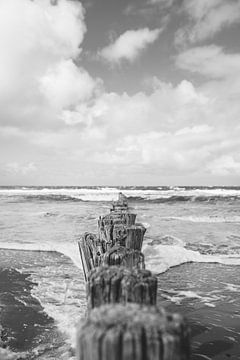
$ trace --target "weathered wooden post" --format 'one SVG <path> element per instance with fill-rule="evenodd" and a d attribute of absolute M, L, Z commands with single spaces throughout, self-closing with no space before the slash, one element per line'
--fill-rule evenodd
<path fill-rule="evenodd" d="M 120 265 L 125 266 L 131 268 L 138 267 L 136 268 L 145 269 L 144 256 L 140 251 L 126 248 L 117 244 L 117 245 L 114 246 L 109 250 L 104 253 L 103 259 L 102 263 L 105 265 Z"/>
<path fill-rule="evenodd" d="M 127 227 L 132 227 L 135 223 L 136 215 L 125 212 L 113 212 L 103 217 L 100 217 L 98 222 L 99 236 L 100 240 L 105 244 L 104 249 L 106 250 L 120 240 L 121 245 L 123 245 L 127 236 Z M 144 228 L 141 224 L 142 232 Z M 144 230 L 143 236 L 145 232 Z"/>
<path fill-rule="evenodd" d="M 130 213 L 126 197 L 120 192 L 118 201 L 113 203 L 110 213 L 98 219 L 98 236 L 86 232 L 79 241 L 79 247 L 85 278 L 87 285 L 88 315 L 86 319 L 81 322 L 77 334 L 77 360 L 189 360 L 189 329 L 184 319 L 179 314 L 168 314 L 161 308 L 156 307 L 157 287 L 157 278 L 145 269 L 144 256 L 141 252 L 143 240 L 146 229 L 142 224 L 135 223 L 137 215 Z"/>
<path fill-rule="evenodd" d="M 146 228 L 141 224 L 137 224 L 129 227 L 127 227 L 127 235 L 125 241 L 125 246 L 132 249 L 139 250 L 141 251 L 143 240 L 144 235 L 146 231 Z"/>
<path fill-rule="evenodd" d="M 89 280 L 87 284 L 87 288 L 88 308 L 89 310 L 95 307 L 110 303 L 121 303 L 125 304 L 128 302 L 143 304 L 155 305 L 157 296 L 157 278 L 151 274 L 151 272 L 147 270 L 131 269 L 125 267 L 111 266 L 102 266 L 91 271 L 89 275 Z"/>
<path fill-rule="evenodd" d="M 87 233 L 85 233 L 80 239 L 78 243 L 79 246 L 80 256 L 82 263 L 85 280 L 86 282 L 87 280 L 87 275 L 92 269 L 101 264 L 102 258 L 104 251 L 102 244 L 102 243 L 97 237 L 95 234 Z"/>
<path fill-rule="evenodd" d="M 141 306 L 138 304 L 129 304 L 125 305 L 119 304 L 114 305 L 106 305 L 93 309 L 89 314 L 88 318 L 82 321 L 79 327 L 77 335 L 77 360 L 188 360 L 190 355 L 189 336 L 189 332 L 188 327 L 182 317 L 177 314 L 168 314 L 161 307 L 160 309 L 155 306 Z"/>

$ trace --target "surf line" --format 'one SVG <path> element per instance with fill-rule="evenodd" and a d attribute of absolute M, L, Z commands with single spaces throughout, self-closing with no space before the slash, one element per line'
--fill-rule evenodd
<path fill-rule="evenodd" d="M 155 360 L 180 358 L 184 360 L 190 360 L 190 330 L 184 318 L 179 314 L 166 312 L 164 308 L 156 306 L 157 301 L 157 279 L 145 266 L 144 256 L 141 251 L 144 235 L 147 229 L 141 224 L 136 222 L 136 214 L 131 213 L 126 196 L 120 192 L 118 200 L 113 202 L 109 214 L 99 217 L 98 224 L 98 235 L 86 232 L 82 235 L 78 243 L 83 270 L 86 283 L 87 306 L 88 310 L 86 318 L 81 320 L 77 332 L 77 360 L 97 360 L 102 359 L 121 360 L 138 359 Z"/>

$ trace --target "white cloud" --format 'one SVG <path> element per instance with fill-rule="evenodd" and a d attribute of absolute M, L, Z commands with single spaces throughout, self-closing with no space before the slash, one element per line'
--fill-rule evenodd
<path fill-rule="evenodd" d="M 39 80 L 41 85 L 40 89 L 42 93 L 49 101 L 52 105 L 58 108 L 66 108 L 73 105 L 77 104 L 82 101 L 85 101 L 89 99 L 93 93 L 96 83 L 85 70 L 77 68 L 75 64 L 70 60 L 64 60 L 55 65 L 51 68 L 49 68 L 45 75 Z"/>
<path fill-rule="evenodd" d="M 133 95 L 101 92 L 93 101 L 77 105 L 74 111 L 66 110 L 64 112 L 66 126 L 58 131 L 38 131 L 32 130 L 29 135 L 22 130 L 14 131 L 11 127 L 6 130 L 2 139 L 6 142 L 14 137 L 34 148 L 41 154 L 47 153 L 49 159 L 45 159 L 44 164 L 49 162 L 48 169 L 57 168 L 59 182 L 67 177 L 73 179 L 78 176 L 89 176 L 90 183 L 96 183 L 101 179 L 106 182 L 119 182 L 121 178 L 126 183 L 143 182 L 151 176 L 154 183 L 163 176 L 174 179 L 178 176 L 192 176 L 198 179 L 201 175 L 206 178 L 214 176 L 225 177 L 240 176 L 240 165 L 239 149 L 240 128 L 238 121 L 240 110 L 240 105 L 235 93 L 236 87 L 230 90 L 228 83 L 221 81 L 206 83 L 200 87 L 196 87 L 190 82 L 185 80 L 176 85 L 168 84 L 153 78 L 154 88 L 150 94 L 140 92 Z M 41 167 L 29 151 L 29 157 L 25 160 L 25 164 L 34 162 L 38 168 L 35 172 L 38 177 Z M 66 176 L 66 168 L 70 170 Z M 122 174 L 127 174 L 123 179 Z"/>
<path fill-rule="evenodd" d="M 99 51 L 99 55 L 106 60 L 112 63 L 118 63 L 124 60 L 128 60 L 126 61 L 133 62 L 142 53 L 147 46 L 157 40 L 161 31 L 160 29 L 151 30 L 147 28 L 142 28 L 144 29 L 132 30 L 127 31 L 121 35 L 111 44 Z"/>
<path fill-rule="evenodd" d="M 233 155 L 223 155 L 220 157 L 213 160 L 208 166 L 209 171 L 211 174 L 223 176 L 228 176 L 233 174 L 240 175 L 240 159 L 238 155 L 238 158 L 235 154 Z"/>
<path fill-rule="evenodd" d="M 196 177 L 200 174 L 220 176 L 227 174 L 239 174 L 237 157 L 239 152 L 239 143 L 240 129 L 235 126 L 236 118 L 240 110 L 240 106 L 237 102 L 230 106 L 232 94 L 226 95 L 216 91 L 216 86 L 211 89 L 204 87 L 198 89 L 191 83 L 185 80 L 175 87 L 154 79 L 154 89 L 150 95 L 140 92 L 132 96 L 126 94 L 120 95 L 113 93 L 102 93 L 91 106 L 77 108 L 74 116 L 70 111 L 67 122 L 75 128 L 59 133 L 33 137 L 32 141 L 45 147 L 54 148 L 59 152 L 71 149 L 71 159 L 77 159 L 83 162 L 86 157 L 89 164 L 93 164 L 96 170 L 107 165 L 111 168 L 116 167 L 116 173 L 123 171 L 133 175 L 137 170 L 144 176 L 145 169 L 158 175 L 163 173 L 168 176 L 189 175 L 194 173 Z M 225 164 L 222 173 L 220 169 L 221 159 L 226 157 L 236 159 Z M 77 133 L 75 126 L 85 121 L 86 126 Z"/>
<path fill-rule="evenodd" d="M 225 53 L 223 49 L 214 45 L 206 47 L 197 47 L 181 53 L 175 60 L 180 68 L 205 75 L 207 79 L 200 87 L 187 80 L 180 81 L 178 85 L 166 83 L 155 77 L 152 81 L 152 88 L 150 92 L 140 91 L 132 95 L 105 91 L 103 86 L 82 68 L 75 65 L 74 58 L 80 54 L 82 40 L 85 33 L 84 12 L 79 2 L 62 0 L 55 6 L 51 6 L 49 1 L 8 0 L 0 2 L 0 150 L 4 155 L 0 168 L 10 179 L 12 183 L 18 183 L 19 179 L 45 183 L 85 183 L 89 184 L 119 182 L 136 184 L 145 182 L 160 183 L 163 176 L 174 179 L 178 176 L 194 176 L 198 180 L 200 175 L 206 179 L 210 176 L 240 176 L 240 131 L 239 120 L 240 106 L 239 99 L 240 93 L 239 54 Z M 111 45 L 114 50 L 108 60 L 116 63 L 123 60 L 132 61 L 152 42 L 159 36 L 160 30 L 141 29 L 145 35 L 141 38 L 138 32 L 125 33 Z"/>
<path fill-rule="evenodd" d="M 183 11 L 187 14 L 188 18 L 188 24 L 182 28 L 179 29 L 176 34 L 175 40 L 177 44 L 182 44 L 188 42 L 192 43 L 213 37 L 216 33 L 225 27 L 240 21 L 240 0 L 228 0 L 230 1 L 222 0 L 184 0 L 182 7 Z"/>
<path fill-rule="evenodd" d="M 202 74 L 212 78 L 238 77 L 240 73 L 240 54 L 238 53 L 233 54 L 229 53 L 225 53 L 221 47 L 214 45 L 209 46 L 197 47 L 184 51 L 177 56 L 176 61 L 177 66 L 183 69 Z"/>
<path fill-rule="evenodd" d="M 9 0 L 0 2 L 0 121 L 9 125 L 17 124 L 22 127 L 31 128 L 38 127 L 51 128 L 61 125 L 62 110 L 68 107 L 73 107 L 80 102 L 89 98 L 97 85 L 94 79 L 83 69 L 76 66 L 73 60 L 81 53 L 81 45 L 86 29 L 84 18 L 84 11 L 80 2 L 75 1 L 59 0 L 54 7 L 49 0 L 37 0 L 33 1 L 27 0 Z"/>

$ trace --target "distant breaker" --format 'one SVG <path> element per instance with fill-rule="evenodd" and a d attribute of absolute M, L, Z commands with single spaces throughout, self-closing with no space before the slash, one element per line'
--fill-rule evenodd
<path fill-rule="evenodd" d="M 149 187 L 0 187 L 0 196 L 11 197 L 15 196 L 29 199 L 34 198 L 58 201 L 79 201 L 108 202 L 117 201 L 119 192 L 124 192 L 124 194 L 129 202 L 151 202 L 162 203 L 183 201 L 197 202 L 232 201 L 236 201 L 240 200 L 240 187 L 169 187 L 171 186 L 155 187 Z"/>

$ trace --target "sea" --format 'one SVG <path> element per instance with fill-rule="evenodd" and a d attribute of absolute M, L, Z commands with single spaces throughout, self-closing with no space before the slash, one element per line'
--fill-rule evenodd
<path fill-rule="evenodd" d="M 99 216 L 108 213 L 112 201 L 116 200 L 120 191 L 127 196 L 131 210 L 137 214 L 137 222 L 141 222 L 147 229 L 143 246 L 143 251 L 147 268 L 158 276 L 158 306 L 164 306 L 168 311 L 181 313 L 187 320 L 191 329 L 192 360 L 206 360 L 240 359 L 240 187 L 171 187 L 167 186 L 149 187 L 8 187 L 0 187 L 0 346 L 12 359 L 75 360 L 76 328 L 86 312 L 86 295 L 84 279 L 77 243 L 84 231 L 97 233 L 97 221 Z"/>

